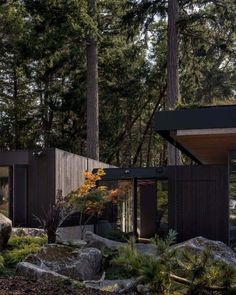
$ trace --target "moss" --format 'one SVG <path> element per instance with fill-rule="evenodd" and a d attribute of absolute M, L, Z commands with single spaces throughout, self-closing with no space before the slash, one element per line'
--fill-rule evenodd
<path fill-rule="evenodd" d="M 24 260 L 27 255 L 36 253 L 40 250 L 41 246 L 45 244 L 47 239 L 46 240 L 46 236 L 44 237 L 35 237 L 27 236 L 23 237 L 15 236 L 13 235 L 10 239 L 9 241 L 7 250 L 6 250 L 2 252 L 0 257 L 2 257 L 3 259 L 2 263 L 3 267 L 2 268 L 2 272 L 5 272 L 12 271 L 18 263 Z M 1 270 L 1 258 L 0 259 L 0 272 Z"/>

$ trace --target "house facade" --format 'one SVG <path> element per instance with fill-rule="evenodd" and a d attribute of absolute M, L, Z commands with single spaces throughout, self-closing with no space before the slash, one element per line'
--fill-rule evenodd
<path fill-rule="evenodd" d="M 126 193 L 126 201 L 119 207 L 118 222 L 122 230 L 132 232 L 141 237 L 148 238 L 156 233 L 161 235 L 171 229 L 175 230 L 178 234 L 178 240 L 182 241 L 197 236 L 203 236 L 210 239 L 223 241 L 228 244 L 236 242 L 236 106 L 216 106 L 191 109 L 186 109 L 170 111 L 163 111 L 156 113 L 154 122 L 156 131 L 166 140 L 192 159 L 192 165 L 186 166 L 176 166 L 124 169 L 105 169 L 106 174 L 103 179 L 104 183 L 108 185 L 121 187 Z"/>
<path fill-rule="evenodd" d="M 8 216 L 12 219 L 14 226 L 21 226 L 32 227 L 37 226 L 36 216 L 42 216 L 48 209 L 50 205 L 54 203 L 59 192 L 65 196 L 73 190 L 77 189 L 84 181 L 84 171 L 88 170 L 92 171 L 95 168 L 107 168 L 113 166 L 61 150 L 52 148 L 53 149 L 9 151 L 0 152 L 0 212 Z"/>

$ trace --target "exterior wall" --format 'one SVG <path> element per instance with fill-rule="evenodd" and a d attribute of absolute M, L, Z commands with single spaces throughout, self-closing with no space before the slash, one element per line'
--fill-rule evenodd
<path fill-rule="evenodd" d="M 42 156 L 40 157 L 35 156 L 32 151 L 29 151 L 28 181 L 28 226 L 36 226 L 37 224 L 35 216 L 41 216 L 55 200 L 55 149 L 45 149 Z"/>
<path fill-rule="evenodd" d="M 178 234 L 178 240 L 181 241 L 189 239 L 193 237 L 200 236 L 215 240 L 220 240 L 226 243 L 229 241 L 229 207 L 228 184 L 228 170 L 227 166 L 217 166 L 211 165 L 209 166 L 185 166 L 169 167 L 168 171 L 169 187 L 169 223 L 170 227 L 176 230 Z"/>
<path fill-rule="evenodd" d="M 55 154 L 55 167 L 56 171 L 55 188 L 56 193 L 61 190 L 64 197 L 73 190 L 77 189 L 84 181 L 84 176 L 83 174 L 86 170 L 91 171 L 96 168 L 109 168 L 113 166 L 94 160 L 70 153 L 62 150 L 56 149 Z"/>
<path fill-rule="evenodd" d="M 29 152 L 24 150 L 25 151 L 1 151 L 0 154 L 0 166 L 12 166 L 17 164 L 26 165 L 28 164 L 29 158 L 28 159 Z"/>

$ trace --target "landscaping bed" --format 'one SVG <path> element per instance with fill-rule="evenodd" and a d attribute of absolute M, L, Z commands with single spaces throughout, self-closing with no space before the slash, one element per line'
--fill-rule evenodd
<path fill-rule="evenodd" d="M 79 295 L 87 294 L 85 295 L 101 295 L 99 294 L 105 295 L 114 294 L 116 293 L 102 292 L 86 288 L 80 288 L 74 287 L 65 283 L 58 284 L 58 282 L 32 281 L 27 280 L 23 277 L 17 276 L 12 276 L 8 277 L 0 277 L 0 295 L 21 295 L 29 294 L 40 295 L 45 294 L 50 295 L 54 294 L 61 295 L 67 294 L 74 295 L 80 294 Z"/>

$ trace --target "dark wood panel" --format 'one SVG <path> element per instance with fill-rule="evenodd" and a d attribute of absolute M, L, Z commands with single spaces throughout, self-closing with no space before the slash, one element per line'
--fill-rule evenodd
<path fill-rule="evenodd" d="M 154 236 L 156 232 L 157 214 L 157 185 L 156 181 L 151 182 L 153 183 L 142 184 L 139 186 L 140 198 L 140 237 L 145 238 L 149 238 Z"/>
<path fill-rule="evenodd" d="M 0 154 L 0 166 L 13 166 L 14 164 L 18 164 L 27 165 L 28 163 L 28 151 L 1 151 Z"/>
<path fill-rule="evenodd" d="M 179 241 L 185 240 L 200 235 L 210 239 L 219 240 L 228 243 L 229 225 L 228 227 L 229 217 L 228 182 L 227 166 L 193 166 L 183 167 L 172 167 L 169 171 L 169 195 L 170 193 L 169 206 L 169 223 L 171 228 L 175 229 L 178 233 L 178 237 Z"/>
<path fill-rule="evenodd" d="M 35 216 L 41 216 L 47 211 L 49 207 L 55 200 L 55 150 L 53 149 L 43 150 L 43 153 L 41 157 L 35 157 L 33 153 L 29 153 L 29 190 L 28 213 L 28 220 L 30 226 L 36 226 L 37 224 Z"/>

